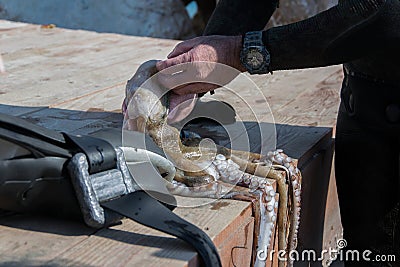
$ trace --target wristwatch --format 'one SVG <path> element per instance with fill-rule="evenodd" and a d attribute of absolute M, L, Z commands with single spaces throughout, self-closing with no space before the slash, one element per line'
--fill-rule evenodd
<path fill-rule="evenodd" d="M 266 48 L 262 40 L 262 31 L 251 31 L 253 32 L 248 32 L 244 35 L 243 42 L 243 46 L 240 54 L 240 58 L 241 62 L 246 69 L 250 74 L 265 74 L 269 72 L 270 58 L 270 54 Z"/>

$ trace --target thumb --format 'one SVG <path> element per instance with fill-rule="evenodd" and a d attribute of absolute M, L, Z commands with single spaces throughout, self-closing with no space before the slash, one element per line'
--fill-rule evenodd
<path fill-rule="evenodd" d="M 179 96 L 171 92 L 170 97 L 170 111 L 168 115 L 168 123 L 175 123 L 181 121 L 189 115 L 192 111 L 197 101 L 197 95 L 194 94 L 182 96 Z"/>

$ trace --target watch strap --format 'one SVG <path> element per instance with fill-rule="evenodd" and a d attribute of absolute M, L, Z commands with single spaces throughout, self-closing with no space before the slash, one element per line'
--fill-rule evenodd
<path fill-rule="evenodd" d="M 243 36 L 243 45 L 244 47 L 259 46 L 264 46 L 262 39 L 262 31 L 250 31 L 252 32 L 248 32 L 244 35 Z"/>

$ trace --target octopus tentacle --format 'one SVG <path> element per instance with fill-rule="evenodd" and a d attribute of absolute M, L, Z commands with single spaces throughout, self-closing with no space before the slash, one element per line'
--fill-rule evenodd
<path fill-rule="evenodd" d="M 260 203 L 258 210 L 259 214 L 255 214 L 257 228 L 259 232 L 255 234 L 257 245 L 260 248 L 265 248 L 265 254 L 267 252 L 271 243 L 276 216 L 275 209 L 278 203 L 276 201 L 275 196 L 275 192 L 272 186 L 263 179 L 263 182 L 260 187 L 254 188 L 252 189 L 239 186 L 232 187 L 232 185 L 221 180 L 197 187 L 188 187 L 187 185 L 174 181 L 168 184 L 168 188 L 171 193 L 183 196 L 217 198 L 225 198 L 251 201 L 254 199 Z M 256 257 L 255 266 L 265 266 L 265 261 L 264 261 Z"/>
<path fill-rule="evenodd" d="M 259 247 L 267 247 L 271 240 L 273 226 L 277 216 L 274 211 L 276 207 L 275 192 L 266 177 L 276 181 L 279 195 L 278 216 L 278 227 L 279 249 L 294 250 L 297 244 L 297 235 L 300 219 L 301 174 L 294 161 L 279 149 L 264 156 L 249 152 L 232 150 L 217 145 L 209 147 L 191 147 L 183 145 L 180 139 L 180 132 L 167 124 L 168 102 L 167 98 L 162 96 L 165 89 L 155 81 L 151 81 L 141 88 L 143 82 L 157 72 L 155 65 L 156 61 L 151 61 L 143 64 L 131 80 L 127 83 L 125 105 L 130 105 L 125 112 L 125 116 L 128 120 L 124 125 L 130 129 L 135 129 L 147 133 L 175 165 L 175 171 L 174 180 L 167 185 L 171 193 L 191 197 L 228 198 L 254 200 L 259 204 L 258 214 L 254 215 L 259 226 L 260 236 L 256 241 Z M 256 258 L 256 265 L 262 264 L 260 260 Z M 293 262 L 289 260 L 287 266 L 292 266 Z M 156 160 L 155 164 L 165 164 Z M 283 261 L 278 264 L 283 267 Z M 283 170 L 289 175 L 284 175 Z M 164 172 L 163 168 L 158 169 Z M 237 184 L 241 186 L 232 186 Z"/>
<path fill-rule="evenodd" d="M 168 183 L 167 186 L 168 190 L 173 194 L 182 196 L 193 197 L 202 197 L 219 199 L 225 195 L 227 195 L 230 197 L 240 194 L 240 195 L 251 196 L 245 188 L 241 189 L 235 189 L 235 191 L 231 191 L 233 185 L 225 183 L 221 181 L 216 181 L 206 184 L 198 186 L 192 187 L 187 186 L 186 184 L 175 181 L 172 181 L 172 183 Z"/>
<path fill-rule="evenodd" d="M 270 184 L 263 178 L 253 175 L 249 175 L 249 173 L 257 173 L 257 175 L 262 175 L 262 177 L 268 177 L 277 181 L 278 187 L 278 192 L 280 192 L 278 218 L 278 250 L 285 250 L 287 247 L 287 242 L 288 238 L 287 234 L 288 222 L 287 220 L 288 216 L 288 187 L 286 182 L 286 178 L 281 172 L 273 170 L 272 168 L 248 162 L 231 154 L 231 158 L 225 160 L 224 156 L 219 154 L 213 163 L 220 172 L 221 181 L 222 180 L 229 183 L 233 183 L 246 186 L 251 190 L 255 191 L 261 188 L 266 188 L 266 186 L 272 188 Z M 272 189 L 266 193 L 265 197 L 266 201 L 271 201 L 274 199 L 275 193 Z M 269 209 L 274 209 L 270 206 L 265 206 Z M 279 264 L 283 265 L 283 262 Z"/>
<path fill-rule="evenodd" d="M 291 158 L 284 154 L 282 150 L 278 150 L 274 152 L 270 152 L 267 156 L 269 161 L 280 164 L 281 165 L 272 165 L 277 168 L 284 169 L 288 174 L 289 179 L 288 180 L 290 184 L 291 200 L 292 203 L 290 213 L 290 223 L 288 239 L 289 241 L 287 249 L 288 252 L 295 250 L 297 246 L 297 236 L 300 223 L 301 197 L 301 183 L 302 179 L 301 174 L 295 163 Z M 288 265 L 291 266 L 293 265 L 293 261 L 289 257 Z"/>
<path fill-rule="evenodd" d="M 286 181 L 286 177 L 280 172 L 275 170 L 271 167 L 262 165 L 258 163 L 247 162 L 233 155 L 232 154 L 232 159 L 239 164 L 242 169 L 245 169 L 245 172 L 255 174 L 256 176 L 267 177 L 276 180 L 278 189 L 279 197 L 278 222 L 278 250 L 287 250 L 287 242 L 288 238 L 287 236 L 288 220 L 287 222 L 288 214 L 288 187 Z M 257 183 L 255 176 L 249 183 Z"/>
<path fill-rule="evenodd" d="M 167 174 L 163 177 L 168 181 L 172 181 L 174 179 L 176 172 L 175 166 L 167 159 L 157 154 L 147 150 L 129 147 L 120 147 L 123 151 L 125 158 L 126 162 L 149 161 L 160 171 L 161 174 Z"/>
<path fill-rule="evenodd" d="M 293 197 L 294 201 L 293 209 L 292 213 L 293 213 L 291 224 L 292 225 L 291 230 L 292 230 L 289 234 L 289 241 L 290 239 L 289 247 L 289 251 L 295 250 L 297 246 L 297 236 L 300 224 L 300 220 L 301 200 L 301 175 L 300 171 L 296 168 L 296 173 L 291 177 L 295 177 L 292 181 L 297 181 L 298 186 L 297 189 L 292 190 Z"/>

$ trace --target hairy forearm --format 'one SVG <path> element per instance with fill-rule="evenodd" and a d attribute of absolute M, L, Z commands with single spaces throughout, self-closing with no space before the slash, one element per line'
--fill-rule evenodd
<path fill-rule="evenodd" d="M 251 31 L 262 30 L 269 20 L 276 8 L 279 0 L 220 0 L 216 8 L 209 21 L 203 34 L 206 35 L 239 35 Z"/>

